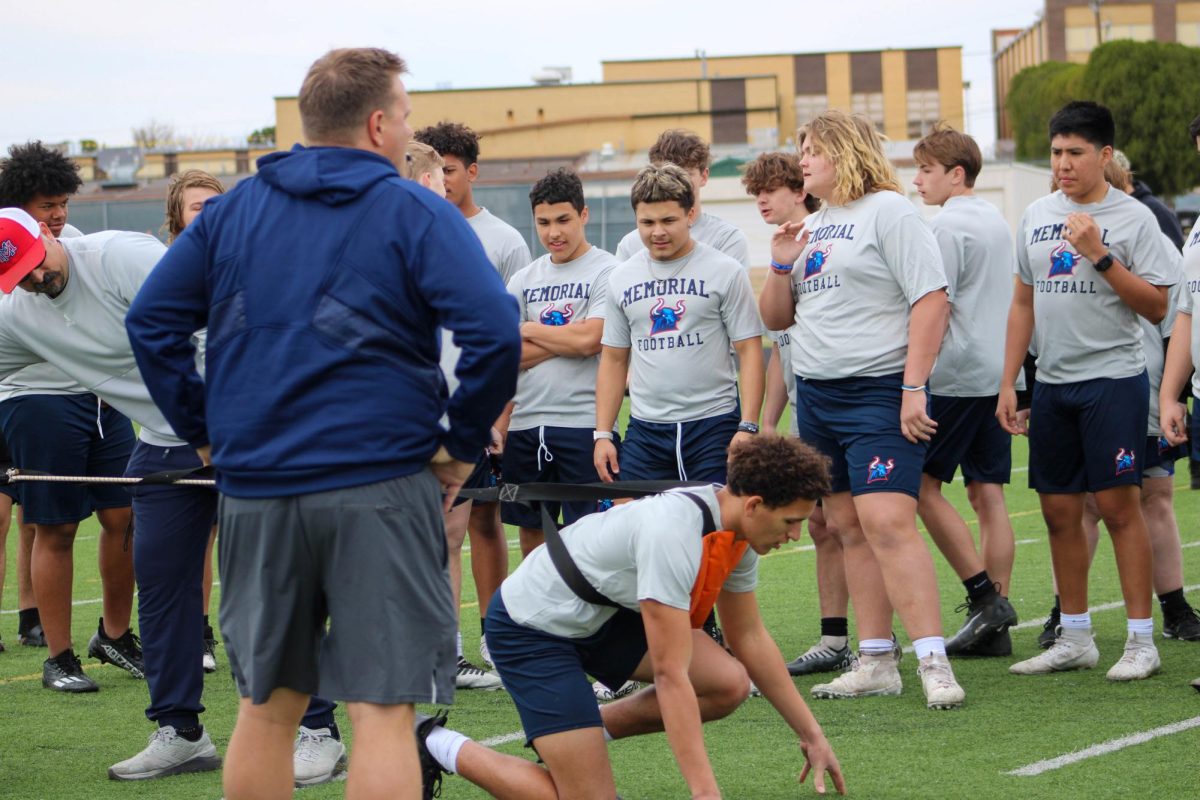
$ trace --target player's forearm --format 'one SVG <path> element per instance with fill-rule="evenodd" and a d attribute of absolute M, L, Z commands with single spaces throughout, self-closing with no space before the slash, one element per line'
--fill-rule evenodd
<path fill-rule="evenodd" d="M 778 425 L 788 401 L 787 389 L 785 384 L 780 350 L 777 345 L 772 347 L 772 352 L 767 365 L 765 383 L 765 394 L 762 419 L 764 427 L 773 429 Z"/>
<path fill-rule="evenodd" d="M 823 735 L 822 729 L 798 691 L 786 668 L 783 658 L 775 642 L 765 628 L 759 625 L 757 630 L 736 637 L 730 637 L 730 646 L 738 660 L 744 665 L 752 682 L 796 733 L 807 742 Z"/>
<path fill-rule="evenodd" d="M 1180 312 L 1177 316 L 1165 359 L 1163 375 L 1159 393 L 1160 405 L 1177 401 L 1193 368 L 1190 350 L 1192 318 L 1191 314 Z"/>
<path fill-rule="evenodd" d="M 521 370 L 526 370 L 545 362 L 555 357 L 555 354 L 543 347 L 527 339 L 523 339 L 522 343 L 520 367 Z"/>
<path fill-rule="evenodd" d="M 628 365 L 629 349 L 605 347 L 602 352 L 596 380 L 596 430 L 608 431 L 614 428 L 624 394 Z"/>
<path fill-rule="evenodd" d="M 559 326 L 550 326 L 533 323 L 525 323 L 522 327 L 522 335 L 525 340 L 536 344 L 555 355 L 568 357 L 581 358 L 591 357 L 599 353 L 601 349 L 600 342 L 604 326 L 600 320 L 594 321 L 600 324 L 578 323 Z"/>
<path fill-rule="evenodd" d="M 759 308 L 762 319 L 767 328 L 774 331 L 784 330 L 794 323 L 796 308 L 792 293 L 792 278 L 790 274 L 782 274 L 769 270 L 759 298 Z"/>
<path fill-rule="evenodd" d="M 742 420 L 758 423 L 763 402 L 764 386 L 764 371 L 761 337 L 754 338 L 733 343 L 739 359 L 739 384 L 741 397 Z"/>
<path fill-rule="evenodd" d="M 673 754 L 692 796 L 718 796 L 719 792 L 713 771 L 705 749 L 698 703 L 694 690 L 684 666 L 660 670 L 656 667 L 654 684 L 665 732 Z"/>
<path fill-rule="evenodd" d="M 1102 274 L 1114 291 L 1122 301 L 1138 314 L 1156 325 L 1165 318 L 1168 308 L 1168 287 L 1155 286 L 1133 273 L 1115 259 L 1113 265 Z"/>
<path fill-rule="evenodd" d="M 908 330 L 908 346 L 903 380 L 905 384 L 915 386 L 924 386 L 936 360 L 944 334 L 949 309 L 946 292 L 940 289 L 923 296 L 912 306 Z"/>

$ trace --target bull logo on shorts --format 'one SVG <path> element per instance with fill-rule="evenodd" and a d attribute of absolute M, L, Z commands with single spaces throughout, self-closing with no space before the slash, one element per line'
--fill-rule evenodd
<path fill-rule="evenodd" d="M 894 459 L 890 458 L 884 463 L 879 456 L 875 456 L 868 466 L 867 484 L 880 481 L 887 481 L 895 465 Z"/>
<path fill-rule="evenodd" d="M 1115 474 L 1119 475 L 1133 471 L 1135 467 L 1135 452 L 1131 450 L 1127 451 L 1122 447 L 1117 453 L 1115 457 Z"/>
<path fill-rule="evenodd" d="M 684 299 L 679 299 L 674 308 L 666 307 L 663 299 L 659 298 L 649 315 L 652 325 L 649 335 L 678 330 L 680 322 L 686 310 Z"/>
<path fill-rule="evenodd" d="M 0 263 L 8 263 L 17 253 L 17 247 L 11 240 L 7 239 L 0 243 Z"/>
<path fill-rule="evenodd" d="M 826 263 L 832 248 L 832 243 L 823 249 L 815 248 L 810 252 L 805 261 L 804 278 L 806 279 L 821 273 Z"/>
<path fill-rule="evenodd" d="M 539 318 L 541 324 L 551 326 L 563 326 L 568 324 L 574 316 L 574 312 L 571 304 L 566 304 L 563 309 L 559 310 L 555 307 L 556 303 L 552 303 L 540 313 Z"/>
<path fill-rule="evenodd" d="M 1164 437 L 1159 436 L 1158 441 L 1158 451 L 1160 455 L 1167 453 L 1171 448 L 1169 441 Z"/>
<path fill-rule="evenodd" d="M 1051 254 L 1051 266 L 1048 277 L 1067 276 L 1072 276 L 1080 258 L 1078 254 L 1067 248 L 1066 243 L 1061 243 Z"/>

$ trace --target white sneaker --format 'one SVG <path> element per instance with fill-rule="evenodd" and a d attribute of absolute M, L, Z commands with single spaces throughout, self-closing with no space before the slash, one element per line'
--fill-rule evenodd
<path fill-rule="evenodd" d="M 487 644 L 486 635 L 482 633 L 480 641 L 480 654 L 481 660 L 487 669 L 494 670 L 495 666 L 490 656 L 490 651 Z"/>
<path fill-rule="evenodd" d="M 1123 654 L 1107 673 L 1107 679 L 1113 681 L 1128 681 L 1144 679 L 1158 672 L 1161 667 L 1161 661 L 1151 635 L 1140 635 L 1129 633 Z"/>
<path fill-rule="evenodd" d="M 828 699 L 843 699 L 873 696 L 893 696 L 901 694 L 902 682 L 897 667 L 897 659 L 892 651 L 881 655 L 860 654 L 851 668 L 830 682 L 813 686 L 811 690 L 812 697 Z"/>
<path fill-rule="evenodd" d="M 965 699 L 965 693 L 956 680 L 949 662 L 944 654 L 935 653 L 919 660 L 918 671 L 926 698 L 928 708 L 941 709 L 959 708 Z"/>
<path fill-rule="evenodd" d="M 484 670 L 472 664 L 461 656 L 457 661 L 456 688 L 465 690 L 474 689 L 489 691 L 502 689 L 503 685 L 499 676 L 494 672 Z"/>
<path fill-rule="evenodd" d="M 641 686 L 640 682 L 632 681 L 627 681 L 615 690 L 609 688 L 601 682 L 598 681 L 593 683 L 593 689 L 596 699 L 600 702 L 609 702 L 629 695 L 638 690 Z"/>
<path fill-rule="evenodd" d="M 333 737 L 329 727 L 311 729 L 300 725 L 294 747 L 293 762 L 295 786 L 298 788 L 326 783 L 345 773 L 347 761 L 345 745 Z"/>
<path fill-rule="evenodd" d="M 221 767 L 221 760 L 206 731 L 202 731 L 200 739 L 194 743 L 178 735 L 173 726 L 164 726 L 157 729 L 150 737 L 148 747 L 131 758 L 113 765 L 108 770 L 109 778 L 117 780 L 144 780 L 186 773 L 216 770 Z"/>
<path fill-rule="evenodd" d="M 1057 631 L 1057 637 L 1049 649 L 1038 655 L 1010 666 L 1009 673 L 1023 675 L 1034 675 L 1073 670 L 1090 669 L 1098 663 L 1099 656 L 1090 628 L 1086 633 L 1080 632 L 1078 638 L 1072 637 L 1072 631 L 1065 630 L 1060 626 Z"/>

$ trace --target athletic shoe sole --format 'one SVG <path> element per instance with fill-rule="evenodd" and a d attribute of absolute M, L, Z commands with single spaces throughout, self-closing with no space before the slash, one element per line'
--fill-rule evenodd
<path fill-rule="evenodd" d="M 217 755 L 216 757 L 197 757 L 165 769 L 152 771 L 144 773 L 124 774 L 118 774 L 113 767 L 108 769 L 109 779 L 131 781 L 148 780 L 182 774 L 204 772 L 218 770 L 222 767 L 222 759 Z"/>
<path fill-rule="evenodd" d="M 128 672 L 135 678 L 141 679 L 145 677 L 143 671 L 123 654 L 118 648 L 107 642 L 100 640 L 99 634 L 94 634 L 89 643 L 88 652 L 89 657 L 97 659 L 102 662 L 115 666 Z"/>

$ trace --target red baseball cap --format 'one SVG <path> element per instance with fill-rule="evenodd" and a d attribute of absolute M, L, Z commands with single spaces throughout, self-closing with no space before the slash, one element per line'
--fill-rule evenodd
<path fill-rule="evenodd" d="M 46 253 L 38 223 L 25 210 L 15 207 L 0 209 L 0 289 L 5 293 L 12 293 L 18 284 L 45 261 Z"/>

